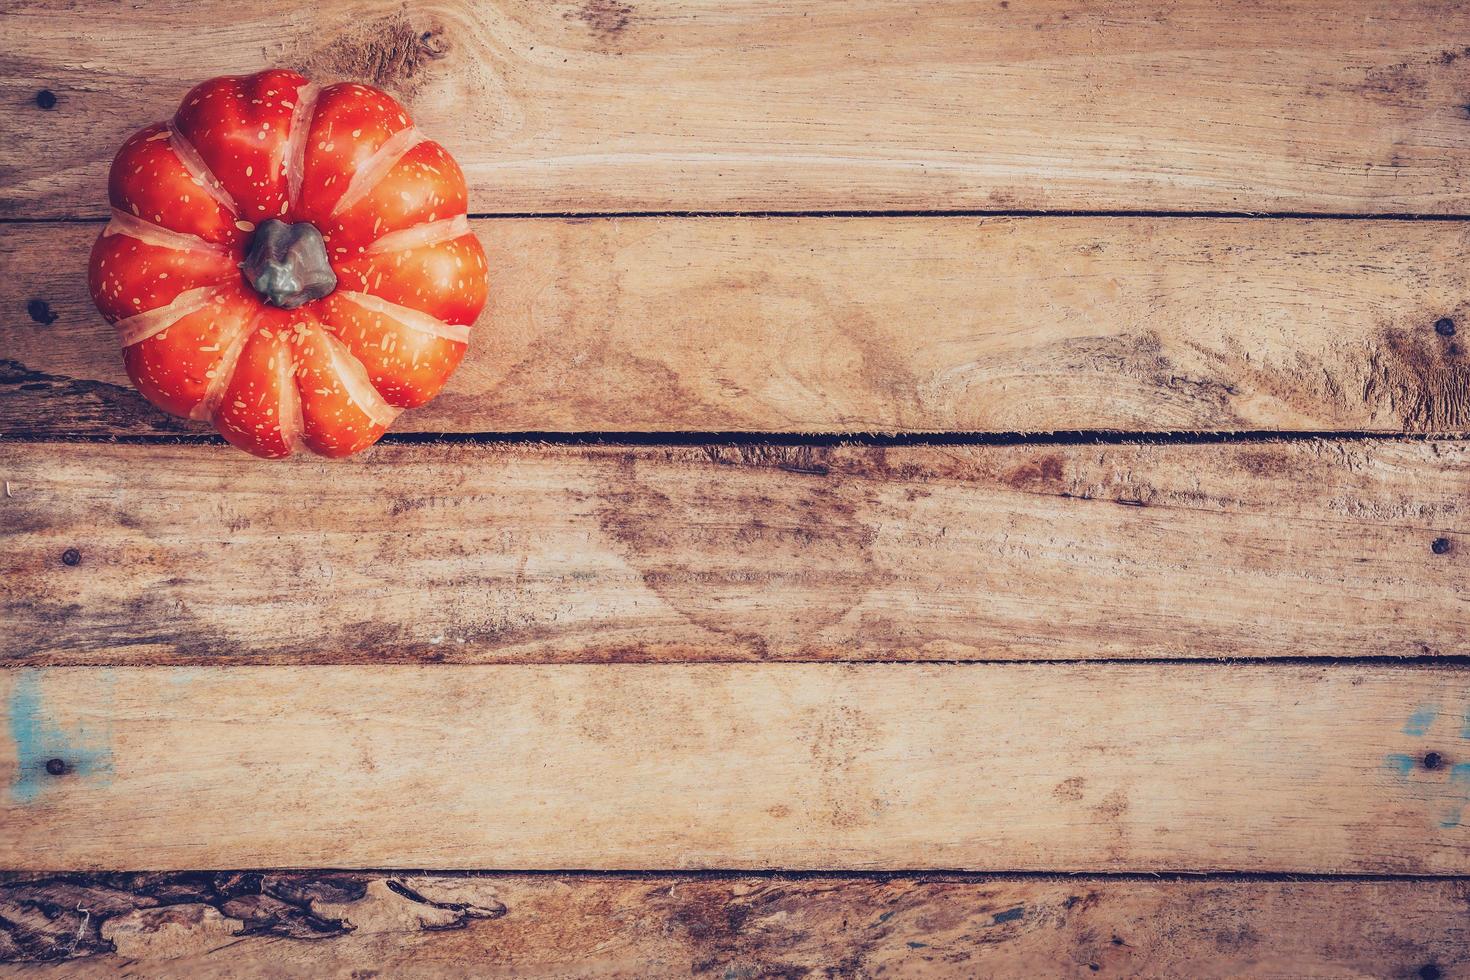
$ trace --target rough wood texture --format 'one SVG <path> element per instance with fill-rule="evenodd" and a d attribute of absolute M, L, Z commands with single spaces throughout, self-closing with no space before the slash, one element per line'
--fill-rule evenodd
<path fill-rule="evenodd" d="M 1470 836 L 1460 822 L 1470 798 L 1470 672 L 1447 668 L 1257 665 L 813 664 L 8 669 L 0 673 L 7 737 L 0 743 L 0 867 L 8 870 L 298 867 L 521 869 L 956 869 L 982 871 L 1223 870 L 1463 874 L 1470 870 Z"/>
<path fill-rule="evenodd" d="M 1470 323 L 1470 226 L 1464 223 L 1138 219 L 650 219 L 621 220 L 488 220 L 475 223 L 491 259 L 491 300 L 467 360 L 439 400 L 402 418 L 397 428 L 427 431 L 936 431 L 1086 429 L 1277 429 L 1453 431 L 1470 429 L 1470 357 L 1462 350 Z M 129 387 L 113 337 L 87 299 L 85 264 L 95 225 L 0 227 L 0 307 L 5 340 L 0 362 L 0 433 L 74 436 L 186 431 L 188 424 L 152 409 Z"/>
<path fill-rule="evenodd" d="M 0 959 L 29 963 L 0 972 L 21 977 L 179 976 L 196 979 L 232 977 L 357 977 L 672 978 L 1072 977 L 1080 975 L 1147 977 L 1465 977 L 1470 945 L 1464 910 L 1470 899 L 1464 882 L 1167 880 L 992 878 L 925 875 L 884 878 L 383 875 L 358 873 L 199 874 L 52 876 L 0 885 Z"/>
<path fill-rule="evenodd" d="M 31 216 L 101 215 L 103 173 L 125 135 L 171 111 L 189 85 L 209 76 L 279 65 L 298 67 L 322 80 L 353 76 L 400 92 L 421 124 L 457 154 L 472 184 L 472 210 L 972 208 L 1192 209 L 1456 213 L 1470 205 L 1470 125 L 1464 103 L 1470 84 L 1470 7 L 1454 0 L 1183 0 L 897 2 L 833 0 L 786 4 L 707 0 L 454 0 L 408 10 L 396 0 L 251 4 L 171 0 L 140 5 L 24 0 L 7 4 L 7 48 L 0 70 L 8 138 L 0 148 L 3 214 Z"/>
<path fill-rule="evenodd" d="M 265 466 L 224 446 L 0 445 L 0 533 L 0 658 L 13 663 L 250 663 L 273 662 L 947 659 L 1466 655 L 1470 626 L 1470 444 L 1365 440 L 1225 445 L 941 447 L 591 447 L 386 444 L 344 463 L 305 459 Z"/>

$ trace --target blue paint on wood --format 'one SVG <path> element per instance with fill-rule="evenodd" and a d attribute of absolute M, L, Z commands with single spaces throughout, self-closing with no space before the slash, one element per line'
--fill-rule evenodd
<path fill-rule="evenodd" d="M 1404 734 L 1415 736 L 1422 736 L 1426 734 L 1440 712 L 1437 704 L 1427 704 L 1416 709 L 1405 724 L 1402 730 Z"/>
<path fill-rule="evenodd" d="M 1401 777 L 1407 777 L 1417 763 L 1416 757 L 1405 754 L 1390 754 L 1385 757 L 1385 765 Z"/>
<path fill-rule="evenodd" d="M 1458 763 L 1451 768 L 1449 776 L 1449 786 L 1458 788 L 1458 797 L 1452 808 L 1441 822 L 1440 826 L 1445 829 L 1456 827 L 1460 825 L 1466 805 L 1470 802 L 1470 763 Z"/>
<path fill-rule="evenodd" d="M 16 803 L 31 804 L 47 790 L 75 777 L 108 779 L 113 770 L 109 733 L 83 724 L 68 728 L 61 727 L 47 714 L 43 693 L 44 669 L 20 669 L 16 673 L 8 704 L 8 730 L 16 748 L 17 766 L 10 790 L 11 797 Z M 59 759 L 64 769 L 59 775 L 47 771 L 47 762 Z"/>

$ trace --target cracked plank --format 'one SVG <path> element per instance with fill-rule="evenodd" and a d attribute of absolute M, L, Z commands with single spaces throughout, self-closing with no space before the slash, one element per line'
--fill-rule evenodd
<path fill-rule="evenodd" d="M 0 703 L 5 704 L 0 759 L 0 867 L 8 870 L 167 868 L 335 867 L 473 869 L 953 869 L 977 871 L 1213 871 L 1452 874 L 1470 872 L 1470 839 L 1462 822 L 1470 802 L 1470 671 L 1455 668 L 1274 664 L 904 664 L 36 668 L 0 670 Z M 252 898 L 237 912 L 272 916 L 273 904 Z"/>
<path fill-rule="evenodd" d="M 806 447 L 755 446 L 629 447 L 449 444 L 381 445 L 346 462 L 301 458 L 267 466 L 223 446 L 0 444 L 0 475 L 11 489 L 0 501 L 0 661 L 32 664 L 497 662 L 1465 656 L 1470 635 L 1470 443 L 1316 440 L 1218 445 Z"/>
<path fill-rule="evenodd" d="M 1082 4 L 1061 0 L 953 0 L 915 5 L 876 0 L 815 0 L 795 5 L 656 0 L 449 0 L 422 9 L 397 3 L 326 0 L 304 7 L 271 3 L 247 8 L 222 0 L 156 0 L 145 5 L 33 1 L 7 4 L 7 42 L 0 73 L 8 139 L 0 145 L 0 214 L 30 217 L 100 215 L 107 160 L 127 134 L 171 112 L 189 86 L 206 77 L 280 65 L 304 69 L 323 82 L 348 77 L 384 85 L 404 97 L 419 123 L 455 153 L 470 179 L 472 210 L 487 212 L 619 210 L 1042 209 L 1301 211 L 1337 213 L 1464 213 L 1470 205 L 1470 124 L 1464 104 L 1470 84 L 1470 6 L 1451 0 L 1132 0 Z"/>
<path fill-rule="evenodd" d="M 1470 224 L 1451 222 L 1032 218 L 650 219 L 629 220 L 480 220 L 473 224 L 491 258 L 491 297 L 464 364 L 439 399 L 398 419 L 397 432 L 658 431 L 943 432 L 1081 429 L 1450 432 L 1470 430 L 1470 358 L 1463 349 L 1470 324 Z M 0 301 L 7 339 L 0 363 L 0 433 L 11 436 L 100 436 L 205 431 L 153 409 L 128 386 L 114 338 L 87 298 L 85 263 L 96 226 L 14 225 L 0 228 Z"/>
<path fill-rule="evenodd" d="M 126 967 L 141 975 L 347 977 L 361 971 L 400 977 L 437 976 L 599 978 L 752 977 L 1072 976 L 1089 973 L 1150 978 L 1218 976 L 1424 976 L 1461 977 L 1470 947 L 1463 911 L 1470 897 L 1459 881 L 1301 881 L 1053 879 L 925 875 L 859 877 L 412 875 L 337 873 L 70 875 L 17 878 L 0 885 L 0 909 L 62 908 L 59 915 L 0 926 L 0 959 L 16 977 L 110 978 Z M 288 913 L 265 928 L 225 915 L 223 894 L 251 888 L 280 898 Z M 449 916 L 389 889 L 396 882 L 464 909 Z M 301 934 L 288 925 L 324 913 L 337 917 L 333 929 Z M 83 923 L 77 904 L 97 910 Z"/>

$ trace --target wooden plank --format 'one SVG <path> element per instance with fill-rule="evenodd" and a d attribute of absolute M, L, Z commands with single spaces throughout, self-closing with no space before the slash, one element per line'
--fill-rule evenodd
<path fill-rule="evenodd" d="M 394 0 L 324 0 L 310 5 L 171 0 L 128 6 L 75 0 L 7 5 L 7 48 L 0 70 L 9 137 L 0 148 L 4 214 L 37 217 L 99 215 L 106 164 L 126 134 L 169 113 L 190 85 L 209 76 L 286 64 L 325 80 L 352 76 L 400 92 L 425 130 L 444 141 L 465 165 L 476 211 L 918 208 L 1198 209 L 1381 213 L 1461 213 L 1470 205 L 1470 138 L 1464 103 L 1470 83 L 1470 7 L 1455 0 L 1117 0 L 1089 5 L 1057 0 L 953 0 L 915 5 L 884 0 L 813 0 L 791 5 L 708 0 L 454 0 L 410 11 Z"/>
<path fill-rule="evenodd" d="M 395 977 L 712 977 L 1052 976 L 1464 977 L 1470 938 L 1462 911 L 1470 895 L 1460 881 L 1358 881 L 1124 880 L 1078 876 L 1066 879 L 917 875 L 894 877 L 523 876 L 197 873 L 111 876 L 68 875 L 16 881 L 0 889 L 6 924 L 0 926 L 0 956 L 14 964 L 3 975 L 25 977 L 187 976 L 193 978 L 245 976 L 349 977 L 360 971 Z M 60 910 L 49 919 L 36 906 Z"/>
<path fill-rule="evenodd" d="M 540 869 L 953 869 L 983 871 L 1221 870 L 1461 874 L 1470 869 L 1470 829 L 1460 823 L 1470 797 L 1469 671 L 1443 668 L 1141 664 L 603 665 L 8 669 L 0 673 L 7 737 L 0 740 L 0 867 L 8 870 L 297 867 Z"/>
<path fill-rule="evenodd" d="M 1470 429 L 1470 363 L 1462 349 L 1470 323 L 1470 224 L 1449 222 L 909 218 L 877 219 L 492 220 L 475 223 L 491 260 L 491 302 L 466 362 L 439 400 L 398 420 L 399 431 L 989 431 L 1071 429 L 1271 429 L 1455 431 Z M 0 303 L 6 328 L 0 386 L 0 434 L 73 436 L 188 431 L 188 425 L 150 408 L 128 385 L 114 341 L 87 299 L 85 263 L 95 225 L 0 227 Z"/>
<path fill-rule="evenodd" d="M 737 660 L 1008 659 L 1421 656 L 1469 655 L 1470 619 L 1470 444 L 1458 442 L 1306 442 L 1233 445 L 920 447 L 609 447 L 387 444 L 346 463 L 303 459 L 267 466 L 225 447 L 29 444 L 0 447 L 0 534 L 0 658 L 35 664 Z"/>

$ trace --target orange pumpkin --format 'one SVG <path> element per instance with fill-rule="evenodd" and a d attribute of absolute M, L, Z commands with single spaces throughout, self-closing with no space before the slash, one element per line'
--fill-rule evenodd
<path fill-rule="evenodd" d="M 467 190 L 462 172 L 446 150 L 417 131 L 402 106 L 380 90 L 352 82 L 319 88 L 294 71 L 272 70 L 249 76 L 211 78 L 188 93 L 173 120 L 145 128 L 126 142 L 114 160 L 108 184 L 113 216 L 91 251 L 90 285 L 97 308 L 117 329 L 128 374 L 141 393 L 164 411 L 211 422 L 230 443 L 261 457 L 285 457 L 302 447 L 324 456 L 347 456 L 376 442 L 401 410 L 422 405 L 440 391 L 467 350 L 470 329 L 485 304 L 488 286 L 485 256 L 467 221 Z"/>

